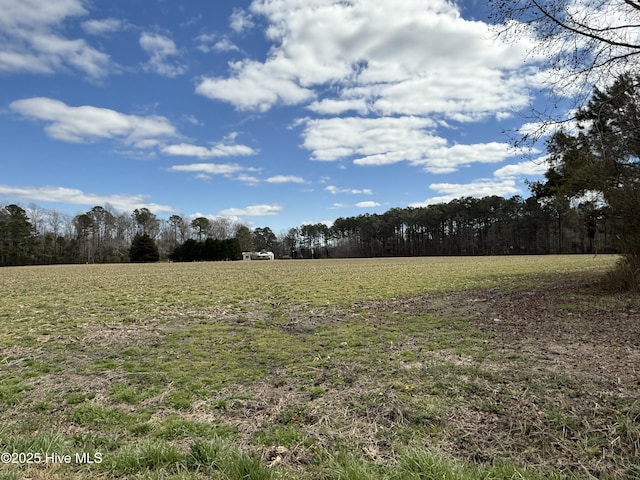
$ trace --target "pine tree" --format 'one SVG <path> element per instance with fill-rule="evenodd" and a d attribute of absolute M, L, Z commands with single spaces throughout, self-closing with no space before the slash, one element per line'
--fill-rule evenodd
<path fill-rule="evenodd" d="M 629 283 L 640 283 L 640 134 L 640 76 L 624 74 L 605 90 L 596 89 L 587 107 L 579 110 L 576 117 L 579 122 L 579 131 L 575 136 L 559 130 L 548 142 L 550 168 L 546 175 L 547 182 L 537 188 L 548 196 L 557 193 L 577 199 L 592 191 L 600 193 L 612 223 L 618 249 L 623 256 L 625 265 L 631 276 Z"/>
<path fill-rule="evenodd" d="M 147 234 L 136 234 L 132 241 L 129 253 L 130 261 L 136 263 L 143 263 L 156 262 L 160 259 L 158 248 L 154 240 Z"/>

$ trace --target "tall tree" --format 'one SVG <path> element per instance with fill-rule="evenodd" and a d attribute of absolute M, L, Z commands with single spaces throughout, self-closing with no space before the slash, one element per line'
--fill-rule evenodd
<path fill-rule="evenodd" d="M 622 74 L 611 86 L 604 90 L 596 89 L 587 107 L 579 110 L 576 117 L 581 123 L 580 130 L 575 136 L 562 131 L 555 133 L 548 143 L 551 165 L 546 175 L 547 181 L 536 188 L 548 196 L 559 194 L 569 197 L 581 197 L 590 192 L 599 192 L 610 213 L 619 248 L 632 271 L 640 272 L 640 75 Z"/>
<path fill-rule="evenodd" d="M 74 224 L 76 231 L 76 238 L 80 248 L 81 254 L 84 258 L 80 260 L 89 263 L 94 263 L 94 257 L 92 245 L 91 236 L 93 229 L 93 220 L 91 216 L 85 213 L 74 216 Z"/>
<path fill-rule="evenodd" d="M 198 241 L 202 241 L 203 236 L 207 238 L 209 233 L 211 226 L 210 220 L 205 217 L 198 217 L 191 222 L 191 226 L 196 232 L 198 236 Z"/>
<path fill-rule="evenodd" d="M 132 218 L 133 217 L 137 225 L 137 233 L 143 234 L 147 234 L 152 237 L 155 237 L 157 235 L 159 227 L 159 222 L 155 214 L 151 212 L 148 208 L 143 207 L 139 209 L 135 209 L 132 214 Z"/>
<path fill-rule="evenodd" d="M 263 228 L 258 228 L 254 229 L 253 234 L 253 240 L 254 248 L 258 251 L 273 251 L 277 238 L 273 232 L 268 226 Z"/>
<path fill-rule="evenodd" d="M 244 252 L 253 251 L 254 249 L 253 237 L 251 232 L 247 226 L 243 225 L 238 225 L 236 229 L 235 238 L 237 238 L 239 242 L 241 250 Z"/>
<path fill-rule="evenodd" d="M 0 210 L 0 265 L 23 265 L 31 263 L 30 254 L 34 231 L 34 227 L 30 222 L 25 210 L 17 205 L 11 203 Z"/>

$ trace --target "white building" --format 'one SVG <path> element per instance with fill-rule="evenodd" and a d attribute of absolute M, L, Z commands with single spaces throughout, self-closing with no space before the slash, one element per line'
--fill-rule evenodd
<path fill-rule="evenodd" d="M 274 260 L 275 256 L 273 252 L 266 252 L 242 252 L 243 261 L 260 260 Z"/>

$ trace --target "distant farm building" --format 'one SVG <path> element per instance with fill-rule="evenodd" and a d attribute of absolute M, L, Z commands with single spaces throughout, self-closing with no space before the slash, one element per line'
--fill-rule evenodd
<path fill-rule="evenodd" d="M 260 260 L 275 260 L 274 252 L 242 252 L 243 261 Z"/>

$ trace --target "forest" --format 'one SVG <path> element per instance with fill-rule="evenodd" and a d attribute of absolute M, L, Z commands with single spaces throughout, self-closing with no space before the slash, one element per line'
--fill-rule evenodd
<path fill-rule="evenodd" d="M 607 207 L 595 201 L 573 202 L 562 196 L 535 198 L 488 196 L 480 199 L 468 197 L 418 208 L 393 208 L 382 214 L 367 214 L 336 219 L 330 227 L 324 223 L 306 224 L 277 233 L 268 227 L 250 228 L 246 225 L 235 224 L 225 217 L 191 219 L 177 215 L 162 220 L 146 208 L 137 209 L 129 214 L 116 211 L 108 206 L 96 206 L 72 217 L 55 210 L 47 210 L 32 204 L 26 207 L 10 204 L 0 207 L 0 266 L 84 263 L 114 263 L 131 261 L 132 243 L 136 237 L 151 238 L 161 260 L 187 261 L 204 260 L 237 260 L 241 251 L 272 251 L 281 259 L 404 256 L 540 254 L 579 253 L 615 253 L 610 215 Z"/>

